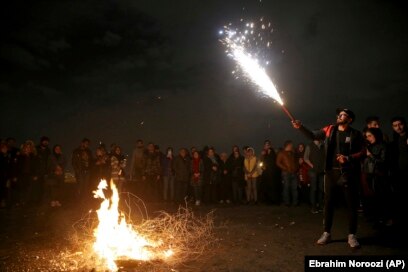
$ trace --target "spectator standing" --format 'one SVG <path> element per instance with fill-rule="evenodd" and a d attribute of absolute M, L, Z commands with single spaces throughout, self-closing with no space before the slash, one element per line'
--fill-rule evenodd
<path fill-rule="evenodd" d="M 7 206 L 9 198 L 9 192 L 11 184 L 11 170 L 12 162 L 11 155 L 8 151 L 7 144 L 1 141 L 0 146 L 0 207 L 3 208 Z"/>
<path fill-rule="evenodd" d="M 16 140 L 11 137 L 6 138 L 7 152 L 10 158 L 10 182 L 8 188 L 8 201 L 11 207 L 12 204 L 17 204 L 19 201 L 20 194 L 19 190 L 18 177 L 19 173 L 18 172 L 18 159 L 20 155 L 20 151 L 21 150 L 16 147 Z"/>
<path fill-rule="evenodd" d="M 22 146 L 20 155 L 18 157 L 17 161 L 18 165 L 17 168 L 18 176 L 17 180 L 19 196 L 19 203 L 23 205 L 34 202 L 35 198 L 33 198 L 33 191 L 36 187 L 36 183 L 38 180 L 38 161 L 36 155 L 35 148 L 34 144 L 30 141 L 26 141 Z"/>
<path fill-rule="evenodd" d="M 129 173 L 130 171 L 130 180 L 132 183 L 132 191 L 134 191 L 136 195 L 144 194 L 143 189 L 143 184 L 144 184 L 142 180 L 145 154 L 146 152 L 143 140 L 139 139 L 140 140 L 137 140 L 135 149 L 133 150 Z"/>
<path fill-rule="evenodd" d="M 407 224 L 407 219 L 405 215 L 406 193 L 408 189 L 408 142 L 407 125 L 406 121 L 404 117 L 394 117 L 391 121 L 393 132 L 393 140 L 390 146 L 391 150 L 391 164 L 390 162 L 392 173 L 393 187 L 395 194 L 395 219 L 397 224 L 403 230 Z"/>
<path fill-rule="evenodd" d="M 122 150 L 121 147 L 116 145 L 117 146 L 112 147 L 111 150 L 110 156 L 111 174 L 111 178 L 117 187 L 119 192 L 120 193 L 124 192 L 125 188 L 126 180 L 125 170 L 127 161 L 125 156 L 122 154 Z"/>
<path fill-rule="evenodd" d="M 320 212 L 323 208 L 324 184 L 324 170 L 325 152 L 323 144 L 321 139 L 315 139 L 308 145 L 306 147 L 304 155 L 304 161 L 309 167 L 308 174 L 310 182 L 310 196 L 311 212 L 315 214 Z"/>
<path fill-rule="evenodd" d="M 279 152 L 277 156 L 277 160 L 276 165 L 280 168 L 282 173 L 283 189 L 283 199 L 284 205 L 288 206 L 292 205 L 293 206 L 298 206 L 298 184 L 299 184 L 297 172 L 298 172 L 298 162 L 294 151 L 293 142 L 289 140 L 284 143 L 283 150 Z"/>
<path fill-rule="evenodd" d="M 143 161 L 144 163 L 142 181 L 143 179 L 144 197 L 149 201 L 157 201 L 158 199 L 157 193 L 161 176 L 160 156 L 156 151 L 155 146 L 152 142 L 147 145 L 147 152 L 144 157 Z"/>
<path fill-rule="evenodd" d="M 262 165 L 261 170 L 262 168 L 262 174 L 261 178 L 262 180 L 261 184 L 263 184 L 264 188 L 264 192 L 265 200 L 273 204 L 279 204 L 281 197 L 281 182 L 280 173 L 279 169 L 276 164 L 276 154 L 269 140 L 265 140 L 263 148 L 263 154 L 261 158 Z"/>
<path fill-rule="evenodd" d="M 173 168 L 175 176 L 175 200 L 179 203 L 183 203 L 183 202 L 187 196 L 188 192 L 188 188 L 190 180 L 190 176 L 191 168 L 190 161 L 187 155 L 187 148 L 180 148 L 178 156 L 174 158 Z"/>
<path fill-rule="evenodd" d="M 32 195 L 34 203 L 39 204 L 41 203 L 44 193 L 44 185 L 45 177 L 48 173 L 48 163 L 51 152 L 49 145 L 50 140 L 48 137 L 44 136 L 40 138 L 40 144 L 36 147 L 37 155 L 37 160 L 38 170 L 37 168 L 38 179 L 33 185 L 32 191 Z"/>
<path fill-rule="evenodd" d="M 246 186 L 246 203 L 248 204 L 252 202 L 252 200 L 254 204 L 258 204 L 257 187 L 257 179 L 259 175 L 259 162 L 255 155 L 255 153 L 254 148 L 250 147 L 248 148 L 247 149 L 247 156 L 244 160 L 244 167 Z"/>
<path fill-rule="evenodd" d="M 71 163 L 74 170 L 75 176 L 77 183 L 78 189 L 78 196 L 83 200 L 89 197 L 91 192 L 90 175 L 90 170 L 93 162 L 92 153 L 90 149 L 90 139 L 84 138 L 81 142 L 79 147 L 73 151 Z"/>
<path fill-rule="evenodd" d="M 220 204 L 227 203 L 227 204 L 231 203 L 231 197 L 232 187 L 231 178 L 230 167 L 227 153 L 224 152 L 220 154 L 219 168 L 220 166 L 220 179 L 218 185 L 218 199 Z"/>
<path fill-rule="evenodd" d="M 378 128 L 367 128 L 365 135 L 367 146 L 366 156 L 363 162 L 362 181 L 364 204 L 364 211 L 366 215 L 370 219 L 376 224 L 383 222 L 388 219 L 386 213 L 390 207 L 388 204 L 389 200 L 389 189 L 387 179 L 387 175 L 388 173 L 386 159 L 387 148 L 383 140 L 383 132 Z"/>
<path fill-rule="evenodd" d="M 100 146 L 96 149 L 95 154 L 96 156 L 91 168 L 91 189 L 96 188 L 99 183 L 102 179 L 105 179 L 109 184 L 109 182 L 111 178 L 111 162 L 106 150 L 103 146 Z"/>
<path fill-rule="evenodd" d="M 64 176 L 66 165 L 66 161 L 65 157 L 62 152 L 62 149 L 60 145 L 55 145 L 52 150 L 52 152 L 48 160 L 48 167 L 47 165 L 48 172 L 47 177 L 45 181 L 47 190 L 47 198 L 51 207 L 61 207 L 61 191 L 64 184 Z"/>
<path fill-rule="evenodd" d="M 195 202 L 195 205 L 198 206 L 201 204 L 202 192 L 202 186 L 204 170 L 204 165 L 203 160 L 202 160 L 198 151 L 194 151 L 192 154 L 191 169 L 191 185 L 193 189 Z"/>
<path fill-rule="evenodd" d="M 220 176 L 220 172 L 219 159 L 215 153 L 215 149 L 211 147 L 208 150 L 207 156 L 204 159 L 204 182 L 203 186 L 204 192 L 204 202 L 208 204 L 217 202 L 217 188 L 219 181 Z"/>
<path fill-rule="evenodd" d="M 366 125 L 364 129 L 365 131 L 368 128 L 381 128 L 380 125 L 380 118 L 377 116 L 368 116 L 365 121 L 366 121 Z M 389 138 L 384 132 L 383 134 L 383 142 L 385 143 L 389 143 Z"/>
<path fill-rule="evenodd" d="M 174 160 L 173 153 L 173 149 L 172 147 L 168 147 L 166 151 L 166 154 L 161 157 L 161 167 L 162 171 L 163 187 L 163 199 L 165 202 L 170 201 L 174 201 L 174 177 L 173 164 Z"/>
<path fill-rule="evenodd" d="M 232 199 L 235 204 L 239 204 L 242 203 L 243 191 L 245 182 L 244 175 L 244 158 L 240 153 L 239 147 L 238 146 L 234 146 L 231 154 L 229 157 L 229 163 L 231 176 L 232 188 Z"/>

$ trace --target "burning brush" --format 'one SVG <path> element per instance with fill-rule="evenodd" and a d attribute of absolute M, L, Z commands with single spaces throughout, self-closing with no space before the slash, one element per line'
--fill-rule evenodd
<path fill-rule="evenodd" d="M 212 212 L 203 218 L 195 217 L 192 211 L 186 208 L 179 208 L 177 212 L 172 214 L 162 211 L 155 218 L 142 220 L 140 224 L 132 224 L 130 218 L 130 206 L 129 199 L 138 200 L 133 203 L 139 203 L 139 199 L 128 192 L 127 204 L 129 211 L 125 214 L 119 207 L 119 193 L 114 183 L 110 181 L 110 185 L 102 179 L 94 193 L 94 197 L 103 200 L 97 212 L 97 219 L 92 217 L 93 213 L 89 213 L 88 217 L 75 224 L 76 236 L 74 243 L 77 247 L 82 247 L 82 251 L 65 255 L 62 261 L 68 269 L 66 271 L 89 269 L 117 271 L 122 266 L 143 267 L 144 271 L 149 270 L 154 270 L 172 267 L 200 257 L 212 243 L 212 233 L 213 225 Z"/>

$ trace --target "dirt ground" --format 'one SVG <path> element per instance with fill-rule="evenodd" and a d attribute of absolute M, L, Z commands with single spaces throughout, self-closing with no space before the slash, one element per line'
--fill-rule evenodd
<path fill-rule="evenodd" d="M 325 246 L 318 246 L 314 243 L 322 231 L 322 214 L 312 214 L 307 205 L 292 207 L 260 205 L 220 205 L 192 207 L 196 215 L 203 216 L 212 211 L 214 215 L 213 242 L 206 252 L 197 259 L 177 266 L 160 269 L 160 271 L 231 271 L 235 272 L 252 271 L 304 271 L 304 257 L 310 255 L 408 255 L 407 247 L 401 242 L 401 236 L 391 228 L 383 230 L 374 229 L 372 225 L 360 214 L 358 235 L 362 248 L 355 250 L 350 249 L 346 243 L 347 231 L 347 223 L 345 210 L 340 207 L 336 210 L 334 226 L 332 233 L 333 242 Z M 0 271 L 66 271 L 70 269 L 55 265 L 65 252 L 79 250 L 73 248 L 67 237 L 71 237 L 73 230 L 72 225 L 83 216 L 84 211 L 72 201 L 60 208 L 36 207 L 4 209 L 0 210 L 0 242 Z M 170 213 L 178 209 L 175 205 L 154 204 L 149 206 L 150 214 L 154 210 L 166 210 Z M 148 267 L 140 268 L 129 266 L 121 271 L 148 271 Z M 88 268 L 84 268 L 77 271 L 93 271 Z"/>

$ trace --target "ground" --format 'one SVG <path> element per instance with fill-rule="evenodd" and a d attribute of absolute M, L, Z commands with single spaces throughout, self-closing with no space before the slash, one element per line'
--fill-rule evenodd
<path fill-rule="evenodd" d="M 204 216 L 213 210 L 214 225 L 212 242 L 204 254 L 195 259 L 177 266 L 164 268 L 159 271 L 231 271 L 235 272 L 252 271 L 304 271 L 304 257 L 308 255 L 407 255 L 408 251 L 393 230 L 379 231 L 360 214 L 358 236 L 362 245 L 361 249 L 350 249 L 346 243 L 347 231 L 346 211 L 340 207 L 336 210 L 334 226 L 332 233 L 333 242 L 325 246 L 316 246 L 315 242 L 322 232 L 322 214 L 312 214 L 307 204 L 296 207 L 261 205 L 244 205 L 221 204 L 210 206 L 191 207 L 197 216 Z M 81 249 L 72 247 L 73 224 L 87 213 L 77 205 L 77 201 L 68 201 L 62 208 L 35 207 L 0 209 L 1 234 L 0 257 L 0 271 L 57 271 L 68 270 L 61 261 L 68 252 L 74 254 Z M 172 212 L 178 210 L 176 206 L 155 203 L 147 207 L 154 216 L 153 210 L 165 210 Z M 148 271 L 147 266 L 127 265 L 121 271 Z M 93 271 L 89 267 L 78 271 Z"/>

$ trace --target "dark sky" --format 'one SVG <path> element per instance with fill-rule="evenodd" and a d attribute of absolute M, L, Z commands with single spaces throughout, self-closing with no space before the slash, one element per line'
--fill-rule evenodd
<path fill-rule="evenodd" d="M 252 86 L 231 76 L 233 65 L 218 40 L 218 32 L 224 24 L 237 21 L 241 18 L 254 20 L 263 17 L 270 21 L 274 28 L 271 65 L 267 69 L 293 114 L 311 128 L 317 128 L 335 120 L 335 108 L 342 106 L 352 108 L 357 116 L 355 127 L 362 128 L 365 116 L 375 114 L 382 118 L 385 130 L 390 134 L 389 119 L 396 114 L 408 117 L 408 9 L 404 1 L 376 0 L 344 1 L 212 0 L 149 0 L 107 1 L 103 0 L 25 1 L 16 0 L 2 3 L 1 12 L 0 76 L 1 138 L 14 135 L 20 142 L 29 138 L 37 141 L 42 134 L 50 136 L 53 144 L 57 142 L 65 145 L 67 154 L 85 135 L 95 142 L 119 143 L 128 153 L 138 138 L 159 143 L 163 148 L 170 144 L 175 147 L 210 144 L 218 147 L 219 151 L 229 150 L 232 144 L 261 146 L 264 139 L 270 138 L 277 147 L 286 139 L 304 140 L 299 133 L 291 128 L 289 120 L 272 101 L 258 97 Z"/>

